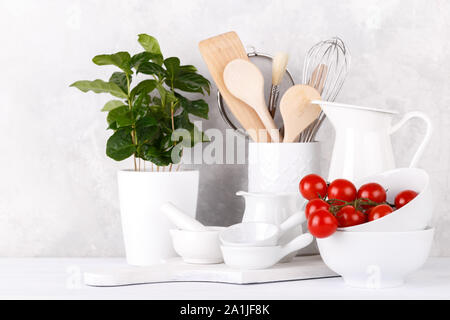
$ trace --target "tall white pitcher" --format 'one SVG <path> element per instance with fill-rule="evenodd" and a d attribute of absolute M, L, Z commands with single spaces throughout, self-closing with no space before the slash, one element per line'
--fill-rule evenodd
<path fill-rule="evenodd" d="M 409 120 L 413 118 L 421 118 L 426 124 L 426 133 L 411 161 L 409 166 L 414 167 L 423 153 L 424 149 L 430 138 L 432 131 L 432 125 L 430 119 L 421 112 L 415 111 L 406 113 L 398 123 L 392 125 L 392 118 L 398 112 L 380 109 L 369 108 L 323 101 L 315 100 L 311 103 L 319 104 L 335 129 L 336 135 L 330 166 L 328 179 L 331 181 L 337 178 L 345 178 L 353 181 L 369 175 L 378 173 L 396 168 L 390 136 L 399 129 Z"/>

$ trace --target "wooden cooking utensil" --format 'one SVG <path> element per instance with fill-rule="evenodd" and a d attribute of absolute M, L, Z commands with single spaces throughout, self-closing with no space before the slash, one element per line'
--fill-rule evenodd
<path fill-rule="evenodd" d="M 236 97 L 243 101 L 253 108 L 256 112 L 268 131 L 273 142 L 280 142 L 281 140 L 278 128 L 276 126 L 272 117 L 271 116 L 266 104 L 264 94 L 264 78 L 260 70 L 254 64 L 247 60 L 241 59 L 235 59 L 226 65 L 223 74 L 224 82 L 229 91 Z"/>
<path fill-rule="evenodd" d="M 317 90 L 307 85 L 295 85 L 288 89 L 283 96 L 280 102 L 280 110 L 284 124 L 284 138 L 283 142 L 288 143 L 297 141 L 299 134 L 313 122 L 317 118 L 320 113 L 321 109 L 319 105 L 309 103 L 312 100 L 320 100 L 321 98 Z"/>
<path fill-rule="evenodd" d="M 279 92 L 279 86 L 285 73 L 288 61 L 288 54 L 284 52 L 278 52 L 274 57 L 272 63 L 272 84 L 270 92 L 268 109 L 273 119 L 274 118 L 276 110 L 278 100 Z"/>
<path fill-rule="evenodd" d="M 327 75 L 328 67 L 324 64 L 319 64 L 314 70 L 309 81 L 308 85 L 314 88 L 322 95 L 323 90 L 325 83 Z M 300 142 L 309 142 L 312 137 L 314 133 L 314 129 L 318 123 L 320 117 L 322 113 L 319 113 L 318 117 L 300 134 Z"/>
<path fill-rule="evenodd" d="M 238 58 L 248 61 L 248 57 L 244 48 L 238 36 L 235 32 L 229 32 L 199 42 L 199 49 L 213 79 L 228 107 L 232 113 L 253 140 L 257 142 L 270 142 L 270 138 L 266 130 L 264 125 L 255 110 L 239 99 L 232 95 L 226 87 L 223 78 L 223 72 L 226 65 L 231 61 Z"/>

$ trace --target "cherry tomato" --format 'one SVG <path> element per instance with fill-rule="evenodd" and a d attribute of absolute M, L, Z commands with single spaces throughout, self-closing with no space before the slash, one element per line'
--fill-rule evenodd
<path fill-rule="evenodd" d="M 323 209 L 319 209 L 310 215 L 308 221 L 308 229 L 312 235 L 318 238 L 324 238 L 329 236 L 333 234 L 336 230 L 338 226 L 337 218 L 327 210 Z"/>
<path fill-rule="evenodd" d="M 385 204 L 382 204 L 371 208 L 369 215 L 368 213 L 368 221 L 372 221 L 378 219 L 387 215 L 393 212 L 393 210 L 389 205 Z"/>
<path fill-rule="evenodd" d="M 386 192 L 382 186 L 380 184 L 376 183 L 368 183 L 361 186 L 358 191 L 357 196 L 358 199 L 362 198 L 372 200 L 370 201 L 376 202 L 380 204 L 386 201 Z M 363 208 L 368 208 L 371 206 L 367 205 L 362 205 Z"/>
<path fill-rule="evenodd" d="M 331 199 L 347 201 L 348 202 L 353 201 L 356 199 L 357 191 L 353 183 L 345 179 L 337 179 L 330 183 L 330 184 L 328 188 L 328 197 L 331 201 Z M 337 201 L 336 204 L 340 204 Z"/>
<path fill-rule="evenodd" d="M 395 207 L 398 209 L 402 207 L 408 203 L 418 195 L 418 193 L 412 190 L 405 190 L 401 192 L 395 197 Z"/>
<path fill-rule="evenodd" d="M 321 197 L 324 198 L 327 193 L 327 186 L 326 182 L 323 178 L 318 175 L 314 174 L 309 174 L 302 178 L 299 184 L 299 188 L 300 192 L 305 199 L 310 200 Z"/>
<path fill-rule="evenodd" d="M 354 207 L 350 205 L 349 205 L 342 207 L 336 214 L 336 218 L 338 222 L 339 227 L 348 227 L 361 224 L 366 222 L 366 216 L 362 212 L 358 210 Z"/>
<path fill-rule="evenodd" d="M 366 216 L 368 217 L 369 216 L 371 211 L 372 211 L 373 208 L 375 208 L 375 206 L 370 206 L 372 207 L 367 208 L 365 211 Z"/>
<path fill-rule="evenodd" d="M 323 209 L 328 210 L 330 206 L 328 203 L 321 199 L 320 199 L 316 198 L 318 199 L 313 199 L 308 202 L 305 209 L 305 215 L 307 220 L 311 214 L 316 211 L 320 209 Z"/>

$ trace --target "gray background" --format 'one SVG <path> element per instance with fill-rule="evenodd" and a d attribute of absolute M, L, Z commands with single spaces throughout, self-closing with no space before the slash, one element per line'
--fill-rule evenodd
<path fill-rule="evenodd" d="M 338 1 L 270 1 L 266 0 L 242 1 L 148 1 L 128 0 L 74 1 L 38 1 L 2 0 L 0 4 L 1 62 L 0 90 L 1 94 L 0 141 L 0 256 L 119 256 L 123 254 L 117 195 L 116 174 L 117 169 L 132 167 L 129 161 L 116 163 L 105 156 L 105 143 L 109 133 L 105 129 L 105 115 L 98 111 L 109 98 L 105 95 L 85 94 L 67 86 L 75 80 L 106 78 L 112 69 L 96 67 L 90 60 L 96 54 L 127 50 L 138 53 L 137 34 L 148 33 L 158 38 L 164 54 L 181 56 L 183 64 L 195 64 L 205 76 L 209 76 L 197 48 L 198 41 L 231 30 L 237 31 L 245 45 L 252 45 L 265 52 L 288 51 L 291 57 L 289 67 L 298 82 L 300 78 L 301 64 L 308 48 L 320 40 L 336 35 L 342 37 L 352 52 L 352 64 L 349 76 L 338 100 L 347 103 L 393 108 L 401 112 L 420 110 L 427 113 L 434 121 L 435 131 L 431 143 L 420 163 L 432 176 L 436 209 L 432 223 L 437 229 L 432 255 L 450 255 L 449 173 L 450 155 L 448 144 L 450 137 L 450 96 L 449 77 L 450 1 Z M 226 225 L 239 221 L 244 203 L 234 195 L 235 191 L 246 188 L 246 167 L 242 165 L 210 165 L 201 167 L 201 183 L 198 212 L 201 221 L 210 224 Z M 407 165 L 424 131 L 421 122 L 412 123 L 394 136 L 393 140 L 398 167 Z M 327 122 L 319 137 L 323 144 L 323 167 L 326 168 L 331 151 L 333 132 Z M 204 128 L 226 128 L 216 109 L 215 96 L 209 98 L 211 111 L 210 120 L 204 122 Z"/>

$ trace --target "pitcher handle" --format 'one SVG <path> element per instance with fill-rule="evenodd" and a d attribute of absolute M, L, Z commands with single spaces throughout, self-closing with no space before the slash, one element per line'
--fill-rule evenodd
<path fill-rule="evenodd" d="M 413 118 L 419 118 L 423 120 L 426 124 L 426 130 L 425 135 L 422 141 L 412 159 L 410 163 L 409 167 L 416 167 L 417 164 L 424 151 L 424 150 L 430 139 L 432 134 L 433 128 L 432 122 L 429 117 L 425 114 L 421 112 L 416 111 L 406 113 L 403 117 L 399 122 L 392 126 L 389 133 L 392 134 L 399 130 L 407 121 Z"/>

